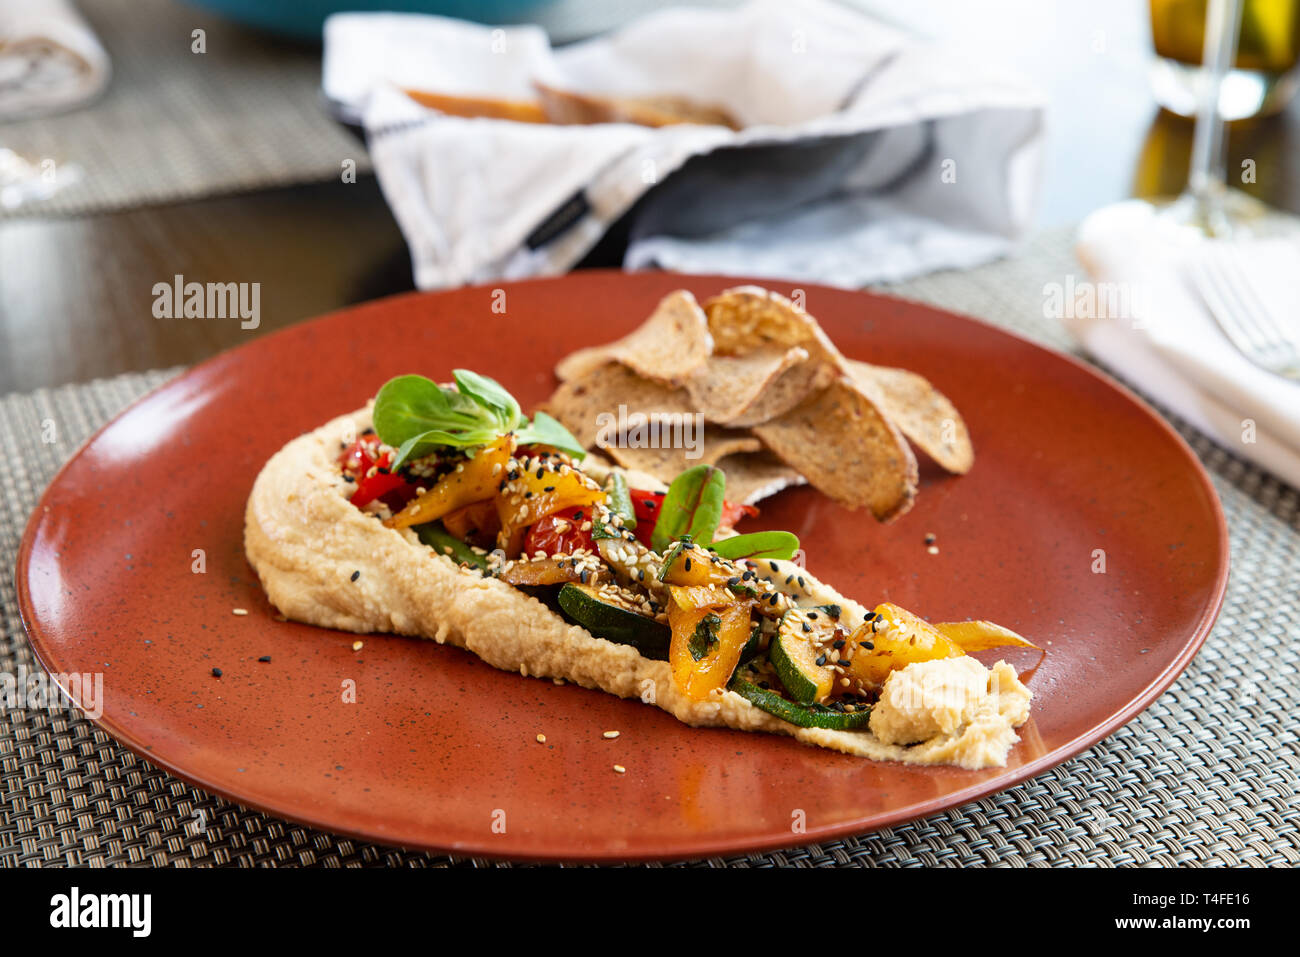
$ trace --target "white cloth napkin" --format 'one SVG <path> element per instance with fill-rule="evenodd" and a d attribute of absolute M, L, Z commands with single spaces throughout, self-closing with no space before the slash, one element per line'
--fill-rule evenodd
<path fill-rule="evenodd" d="M 1291 484 L 1300 488 L 1300 383 L 1266 372 L 1244 357 L 1223 333 L 1200 297 L 1193 275 L 1207 257 L 1228 254 L 1219 241 L 1172 242 L 1147 205 L 1136 202 L 1104 210 L 1086 219 L 1079 230 L 1077 252 L 1102 297 L 1132 304 L 1118 316 L 1099 316 L 1094 309 L 1068 309 L 1064 319 L 1069 329 L 1091 355 L 1237 455 L 1247 458 Z M 1300 336 L 1300 246 L 1288 239 L 1260 238 L 1240 240 L 1232 253 L 1244 264 L 1253 289 L 1291 319 L 1293 334 Z"/>
<path fill-rule="evenodd" d="M 0 121 L 59 112 L 82 105 L 100 94 L 108 84 L 111 70 L 108 56 L 90 27 L 67 0 L 0 0 Z"/>
<path fill-rule="evenodd" d="M 1004 253 L 1028 222 L 1038 181 L 1042 123 L 1042 99 L 1021 81 L 914 40 L 856 12 L 823 0 L 756 0 L 736 10 L 668 9 L 646 16 L 611 35 L 554 50 L 538 27 L 489 28 L 432 16 L 340 13 L 326 21 L 323 90 L 346 113 L 363 119 L 380 183 L 410 246 L 416 282 L 422 288 L 563 272 L 576 264 L 635 203 L 625 266 L 659 266 L 684 271 L 771 275 L 851 286 L 984 261 Z M 608 95 L 677 95 L 727 108 L 745 129 L 684 125 L 652 129 L 626 124 L 556 126 L 449 117 L 421 107 L 399 92 L 403 88 L 504 98 L 532 98 L 531 82 Z"/>

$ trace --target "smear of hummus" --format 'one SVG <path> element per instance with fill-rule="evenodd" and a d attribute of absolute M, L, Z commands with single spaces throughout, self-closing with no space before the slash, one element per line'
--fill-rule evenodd
<path fill-rule="evenodd" d="M 245 550 L 272 603 L 289 619 L 356 632 L 384 632 L 419 636 L 467 649 L 495 667 L 529 676 L 558 678 L 659 707 L 687 724 L 789 734 L 804 743 L 872 759 L 978 768 L 1003 765 L 1017 737 L 1013 729 L 1027 720 L 1030 695 L 1011 666 L 999 661 L 991 671 L 970 657 L 914 664 L 890 676 L 868 732 L 797 728 L 759 709 L 739 695 L 726 690 L 705 701 L 692 701 L 677 690 L 667 662 L 645 659 L 632 648 L 599 638 L 564 620 L 540 602 L 500 581 L 458 568 L 450 559 L 421 543 L 411 529 L 392 530 L 348 502 L 350 491 L 336 463 L 341 439 L 370 426 L 370 411 L 361 409 L 291 441 L 267 463 L 255 483 L 246 511 Z M 866 609 L 791 563 L 779 562 L 774 581 L 802 577 L 805 587 L 790 593 L 801 604 L 840 604 L 848 625 L 861 623 Z M 941 687 L 964 696 L 960 707 L 947 707 Z"/>

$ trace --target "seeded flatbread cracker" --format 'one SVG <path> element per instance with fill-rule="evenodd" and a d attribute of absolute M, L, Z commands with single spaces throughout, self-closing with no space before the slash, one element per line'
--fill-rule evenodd
<path fill-rule="evenodd" d="M 783 462 L 768 449 L 755 452 L 740 452 L 727 455 L 714 462 L 726 474 L 726 499 L 733 502 L 752 505 L 788 487 L 807 484 L 807 480 L 795 469 Z"/>
<path fill-rule="evenodd" d="M 692 402 L 711 422 L 734 427 L 746 427 L 777 417 L 795 406 L 811 392 L 828 384 L 836 374 L 828 363 L 811 361 L 806 350 L 801 347 L 765 346 L 741 356 L 712 356 L 686 381 L 685 386 Z"/>
<path fill-rule="evenodd" d="M 843 372 L 844 358 L 812 316 L 781 295 L 755 286 L 741 286 L 726 290 L 705 302 L 704 309 L 716 353 L 726 355 L 744 355 L 762 347 L 803 347 L 812 359 L 830 363 Z"/>
<path fill-rule="evenodd" d="M 917 461 L 903 436 L 860 387 L 848 377 L 842 377 L 779 418 L 754 427 L 753 432 L 783 461 L 800 472 L 819 490 L 849 508 L 867 507 L 878 520 L 888 521 L 907 511 L 913 503 L 918 481 Z"/>
<path fill-rule="evenodd" d="M 648 473 L 669 484 L 684 469 L 700 464 L 711 464 L 730 453 L 759 451 L 762 443 L 750 433 L 707 424 L 683 389 L 664 386 L 641 377 L 620 363 L 609 362 L 561 385 L 542 408 L 561 422 L 586 448 L 596 448 L 623 467 Z"/>
<path fill-rule="evenodd" d="M 924 377 L 909 370 L 871 365 L 857 360 L 847 360 L 850 374 L 889 419 L 893 421 L 908 439 L 948 472 L 964 475 L 974 463 L 974 451 L 966 425 L 954 405 Z"/>
<path fill-rule="evenodd" d="M 667 295 L 647 320 L 633 332 L 615 342 L 579 350 L 567 356 L 557 364 L 555 371 L 560 381 L 568 381 L 592 372 L 612 360 L 618 361 L 645 378 L 667 385 L 681 385 L 713 352 L 713 342 L 705 315 L 692 295 L 683 289 Z"/>
<path fill-rule="evenodd" d="M 616 97 L 560 89 L 535 81 L 533 85 L 538 93 L 543 111 L 550 123 L 559 124 L 586 124 L 624 122 L 650 127 L 659 127 L 682 124 L 718 125 L 737 130 L 741 128 L 737 120 L 723 108 L 676 96 Z"/>

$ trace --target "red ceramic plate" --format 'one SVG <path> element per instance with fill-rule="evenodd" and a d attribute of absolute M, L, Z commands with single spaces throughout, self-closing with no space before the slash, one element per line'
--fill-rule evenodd
<path fill-rule="evenodd" d="M 1010 786 L 1083 751 L 1137 715 L 1171 684 L 1202 644 L 1220 607 L 1229 560 L 1225 523 L 1210 482 L 1186 444 L 1143 403 L 1084 366 L 979 322 L 922 306 L 854 292 L 806 286 L 807 304 L 846 355 L 922 372 L 957 403 L 975 437 L 977 464 L 965 478 L 924 467 L 916 508 L 890 526 L 842 509 L 810 489 L 788 490 L 768 502 L 752 527 L 791 528 L 804 542 L 811 571 L 867 604 L 888 599 L 937 620 L 985 616 L 1048 647 L 1045 661 L 1032 675 L 1033 715 L 1005 768 L 979 772 L 869 762 L 766 735 L 686 727 L 656 709 L 596 692 L 496 671 L 466 652 L 424 641 L 375 635 L 354 653 L 352 635 L 277 621 L 242 554 L 244 500 L 263 462 L 288 439 L 362 403 L 393 374 L 417 371 L 445 380 L 453 367 L 469 367 L 500 379 L 529 408 L 550 394 L 554 362 L 575 348 L 617 337 L 642 321 L 662 294 L 685 285 L 701 298 L 738 282 L 732 278 L 590 272 L 555 279 L 478 288 L 386 299 L 295 326 L 208 361 L 140 400 L 90 440 L 50 485 L 25 532 L 17 569 L 20 608 L 35 652 L 48 671 L 104 673 L 103 729 L 149 762 L 243 805 L 349 836 L 454 853 L 532 859 L 663 859 L 757 851 L 864 832 L 953 807 Z M 356 682 L 356 704 L 342 701 L 347 681 Z M 206 573 L 194 572 L 195 549 L 204 550 Z M 929 555 L 923 538 L 932 531 L 941 550 Z M 1013 650 L 1021 668 L 1035 658 Z"/>

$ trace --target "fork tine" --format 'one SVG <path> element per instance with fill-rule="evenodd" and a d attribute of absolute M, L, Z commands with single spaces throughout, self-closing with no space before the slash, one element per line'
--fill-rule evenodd
<path fill-rule="evenodd" d="M 1295 344 L 1274 315 L 1271 306 L 1263 298 L 1250 278 L 1242 259 L 1242 251 L 1238 248 L 1234 248 L 1229 251 L 1232 274 L 1239 298 L 1248 302 L 1253 308 L 1250 313 L 1270 335 L 1278 350 L 1295 356 L 1296 352 Z"/>
<path fill-rule="evenodd" d="M 1236 348 L 1258 362 L 1264 343 L 1253 329 L 1242 322 L 1240 318 L 1242 310 L 1228 286 L 1214 257 L 1200 257 L 1199 268 L 1194 274 L 1195 284 L 1209 307 L 1211 315 Z"/>
<path fill-rule="evenodd" d="M 1285 334 L 1281 326 L 1252 283 L 1246 269 L 1241 263 L 1239 249 L 1219 246 L 1212 253 L 1199 256 L 1196 269 L 1190 271 L 1193 284 L 1199 292 L 1213 319 L 1236 349 L 1254 364 L 1275 374 L 1300 381 L 1300 354 L 1295 341 Z"/>

